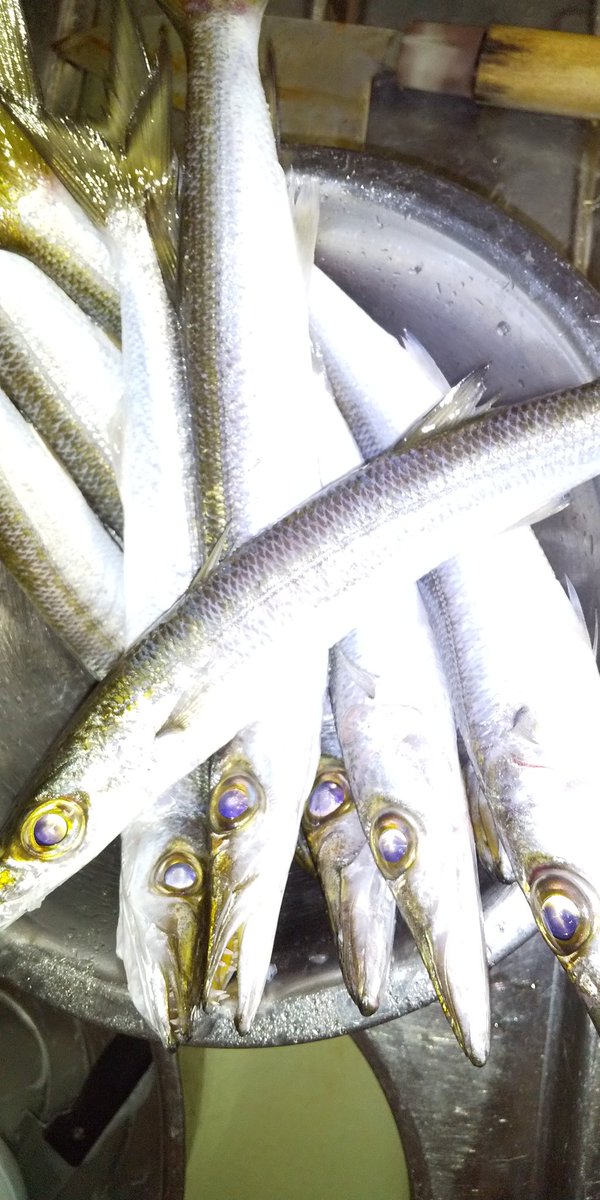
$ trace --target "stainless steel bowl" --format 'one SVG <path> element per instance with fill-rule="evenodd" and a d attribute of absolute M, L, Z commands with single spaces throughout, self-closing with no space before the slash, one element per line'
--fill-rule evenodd
<path fill-rule="evenodd" d="M 398 163 L 331 151 L 302 151 L 294 155 L 294 168 L 320 179 L 322 221 L 318 252 L 320 262 L 387 330 L 399 334 L 406 326 L 421 339 L 453 382 L 474 365 L 490 362 L 490 388 L 515 399 L 584 381 L 600 373 L 600 298 L 546 244 L 488 204 L 449 183 Z M 193 1032 L 196 1044 L 270 1045 L 318 1039 L 380 1023 L 431 1002 L 434 994 L 413 944 L 399 927 L 388 1002 L 374 1018 L 363 1019 L 342 987 L 318 884 L 294 867 L 285 898 L 274 955 L 275 972 L 251 1034 L 239 1039 L 228 1012 L 198 1018 Z M 147 1032 L 128 998 L 123 972 L 114 950 L 118 888 L 118 846 L 114 845 L 3 936 L 0 945 L 0 971 L 22 987 L 72 1013 L 125 1032 Z M 7 811 L 14 796 L 91 683 L 41 621 L 4 569 L 0 567 L 0 816 Z M 540 535 L 557 571 L 569 573 L 588 612 L 595 610 L 600 546 L 600 511 L 596 487 L 582 487 L 568 510 L 544 524 Z M 498 961 L 534 931 L 528 908 L 518 890 L 490 887 L 485 896 L 487 941 L 492 961 Z"/>

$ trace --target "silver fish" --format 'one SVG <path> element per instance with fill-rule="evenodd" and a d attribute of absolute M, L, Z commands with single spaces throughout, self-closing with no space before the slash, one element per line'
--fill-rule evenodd
<path fill-rule="evenodd" d="M 119 307 L 115 276 L 105 242 L 45 161 L 27 128 L 41 126 L 43 110 L 25 22 L 19 0 L 0 0 L 0 150 L 3 156 L 0 186 L 0 245 L 25 255 L 45 271 L 92 317 L 100 322 L 117 339 L 119 334 Z M 12 101 L 21 105 L 27 119 L 19 124 L 8 110 Z"/>
<path fill-rule="evenodd" d="M 131 823 L 122 835 L 119 915 L 116 948 L 125 965 L 129 992 L 138 1010 L 166 1045 L 173 1048 L 190 1036 L 193 1010 L 199 999 L 203 968 L 205 913 L 208 895 L 208 842 L 206 773 L 201 768 L 172 787 Z"/>
<path fill-rule="evenodd" d="M 600 770 L 597 730 L 600 719 L 600 679 L 591 645 L 578 617 L 529 528 L 521 528 L 484 542 L 434 573 L 422 585 L 451 684 L 459 726 L 493 819 L 491 835 L 504 847 L 515 876 L 527 896 L 541 932 L 581 994 L 594 1022 L 600 1027 L 600 881 L 596 849 L 599 832 L 596 797 Z"/>
<path fill-rule="evenodd" d="M 122 465 L 120 479 L 124 513 L 124 584 L 128 642 L 135 639 L 179 598 L 200 568 L 198 476 L 185 388 L 179 333 L 144 217 L 135 204 L 116 207 L 107 220 L 119 274 L 125 391 Z M 142 814 L 130 823 L 122 836 L 119 919 L 116 950 L 124 962 L 130 993 L 137 1008 L 166 1045 L 175 1046 L 190 1035 L 192 1009 L 199 999 L 208 895 L 207 773 L 200 768 L 157 799 L 149 798 Z"/>
<path fill-rule="evenodd" d="M 377 865 L 363 831 L 352 797 L 333 720 L 330 702 L 326 701 L 322 731 L 322 756 L 316 778 L 305 807 L 303 829 L 325 897 L 345 984 L 355 1003 L 366 1016 L 377 1011 L 385 992 L 393 948 L 395 921 L 395 902 Z"/>
<path fill-rule="evenodd" d="M 486 414 L 461 429 L 439 435 L 405 452 L 395 449 L 379 457 L 242 546 L 193 589 L 117 665 L 84 704 L 77 720 L 56 744 L 39 781 L 25 790 L 2 835 L 0 922 L 5 927 L 95 856 L 121 829 L 149 793 L 164 791 L 254 718 L 257 680 L 276 665 L 286 643 L 325 649 L 339 640 L 367 614 L 376 571 L 385 576 L 392 556 L 397 555 L 398 579 L 416 580 L 478 539 L 505 528 L 600 472 L 600 384 L 594 383 Z M 41 846 L 34 834 L 39 818 L 52 813 L 60 833 L 52 844 Z"/>
<path fill-rule="evenodd" d="M 29 419 L 62 462 L 100 519 L 117 534 L 122 534 L 122 512 L 116 476 L 119 467 L 121 406 L 123 387 L 121 356 L 116 346 L 57 285 L 28 260 L 0 250 L 0 384 L 25 417 Z"/>
<path fill-rule="evenodd" d="M 124 581 L 128 642 L 135 639 L 180 597 L 198 572 L 202 559 L 199 525 L 199 481 L 186 388 L 179 326 L 166 289 L 142 205 L 124 178 L 122 190 L 116 189 L 106 227 L 117 269 L 121 302 L 122 351 L 125 386 L 120 486 L 124 512 Z M 193 1007 L 198 1003 L 205 944 L 208 891 L 208 775 L 201 767 L 156 799 L 150 795 L 143 811 L 122 834 L 119 920 L 117 931 L 117 950 L 125 966 L 130 993 L 142 1015 L 166 1045 L 173 1047 L 190 1035 Z M 165 93 L 161 109 L 166 128 L 156 121 L 146 126 L 149 158 L 155 141 L 163 148 L 166 170 L 170 159 L 169 116 L 169 75 L 161 59 L 153 85 Z M 119 92 L 111 108 L 125 118 L 135 99 L 126 95 L 119 106 Z M 122 5 L 117 23 L 115 60 L 125 53 L 118 43 L 123 33 Z"/>
<path fill-rule="evenodd" d="M 474 846 L 458 755 L 452 705 L 417 585 L 399 586 L 391 576 L 387 588 L 379 588 L 372 599 L 368 622 L 364 622 L 333 651 L 331 679 L 332 701 L 341 746 L 358 812 L 376 860 L 409 927 L 431 977 L 443 1009 L 460 1044 L 474 1063 L 482 1066 L 489 1052 L 490 1016 L 487 966 Z"/>
<path fill-rule="evenodd" d="M 365 459 L 369 459 L 394 443 L 414 421 L 423 416 L 448 390 L 447 382 L 431 357 L 411 334 L 405 332 L 402 342 L 389 334 L 319 268 L 315 267 L 311 273 L 309 299 L 311 335 L 322 357 L 337 403 Z"/>
<path fill-rule="evenodd" d="M 304 810 L 303 829 L 312 863 L 324 893 L 337 946 L 343 977 L 350 994 L 363 1013 L 374 1013 L 379 1006 L 386 984 L 392 951 L 395 921 L 394 900 L 370 850 L 352 798 L 333 719 L 330 698 L 326 695 L 321 732 L 321 764 Z M 339 478 L 362 462 L 360 452 L 336 404 L 322 358 L 315 347 L 313 360 L 318 389 L 315 440 L 318 447 L 321 474 L 324 484 Z"/>
<path fill-rule="evenodd" d="M 224 533 L 228 546 L 237 546 L 318 489 L 320 481 L 307 408 L 312 376 L 306 295 L 284 175 L 279 163 L 258 67 L 258 40 L 264 3 L 215 3 L 192 9 L 183 4 L 163 6 L 179 19 L 189 64 L 189 86 L 181 219 L 180 300 L 190 394 L 194 402 L 200 466 L 204 550 L 208 554 Z M 233 970 L 237 971 L 237 1025 L 242 1032 L 249 1027 L 261 997 L 268 971 L 280 905 L 295 846 L 302 808 L 318 759 L 321 708 L 327 668 L 326 653 L 290 643 L 265 674 L 255 679 L 253 704 L 243 723 L 229 727 L 228 740 L 211 764 L 211 909 L 205 1003 L 220 997 Z"/>
<path fill-rule="evenodd" d="M 115 339 L 119 337 L 119 302 L 115 275 L 105 239 L 44 161 L 31 142 L 17 126 L 4 108 L 0 106 L 0 151 L 2 166 L 0 177 L 0 247 L 27 257 L 66 292 L 68 296 Z"/>
<path fill-rule="evenodd" d="M 165 172 L 162 154 L 155 159 L 152 152 L 157 146 L 145 135 L 154 122 L 160 130 L 166 127 L 155 110 L 155 103 L 163 104 L 163 93 L 147 86 L 151 73 L 137 25 L 125 0 L 114 0 L 112 17 L 114 45 L 107 88 L 107 112 L 99 127 L 83 126 L 67 117 L 54 116 L 45 109 L 33 63 L 31 49 L 20 0 L 0 0 L 0 109 L 13 123 L 31 156 L 44 159 L 58 188 L 84 220 L 86 229 L 103 225 L 126 178 L 132 192 L 147 205 L 148 214 L 155 224 L 157 247 L 167 275 L 173 267 L 172 228 L 174 217 L 175 164 L 171 162 Z M 118 336 L 118 293 L 111 288 L 110 304 L 117 315 L 114 333 Z M 90 234 L 96 248 L 104 243 L 101 229 Z M 167 55 L 163 38 L 159 58 Z M 79 273 L 80 262 L 76 252 L 74 266 Z M 111 268 L 111 281 L 114 287 L 114 275 Z"/>
<path fill-rule="evenodd" d="M 459 765 L 452 708 L 439 659 L 416 584 L 403 585 L 392 576 L 383 587 L 378 580 L 368 618 L 332 651 L 331 690 L 336 723 L 358 812 L 376 858 L 418 946 L 441 1003 L 460 1045 L 477 1065 L 484 1063 L 489 1049 L 489 994 L 480 898 L 468 808 Z M 426 352 L 407 336 L 404 347 L 388 335 L 323 274 L 315 271 L 311 280 L 311 326 L 340 391 L 339 402 L 364 453 L 384 450 L 392 439 L 416 440 L 451 418 L 456 421 L 480 399 L 481 382 L 476 373 L 452 390 Z M 377 365 L 371 372 L 369 351 Z"/>
<path fill-rule="evenodd" d="M 29 423 L 25 421 L 4 394 L 0 391 L 0 556 L 49 624 L 53 626 L 89 671 L 101 679 L 125 647 L 125 622 L 121 552 L 89 507 L 75 485 Z"/>

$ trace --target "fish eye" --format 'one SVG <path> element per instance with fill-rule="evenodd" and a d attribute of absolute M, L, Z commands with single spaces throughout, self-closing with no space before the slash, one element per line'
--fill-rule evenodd
<path fill-rule="evenodd" d="M 570 872 L 559 869 L 548 869 L 536 874 L 531 887 L 531 902 L 538 925 L 545 938 L 558 954 L 567 956 L 580 950 L 590 937 L 593 928 L 592 905 L 586 891 L 584 881 L 572 876 Z"/>
<path fill-rule="evenodd" d="M 204 874 L 202 867 L 198 859 L 190 851 L 182 849 L 173 851 L 163 857 L 157 865 L 154 875 L 154 888 L 162 894 L 170 896 L 187 896 L 196 894 L 202 890 Z"/>
<path fill-rule="evenodd" d="M 212 793 L 210 808 L 211 823 L 218 833 L 245 825 L 255 814 L 258 809 L 264 807 L 264 795 L 257 781 L 250 774 L 237 773 L 223 777 Z"/>
<path fill-rule="evenodd" d="M 378 866 L 384 875 L 391 880 L 396 879 L 408 869 L 415 860 L 417 847 L 417 833 L 407 819 L 391 810 L 378 815 L 373 824 L 370 838 L 372 850 Z"/>
<path fill-rule="evenodd" d="M 28 855 L 44 860 L 55 859 L 77 848 L 83 839 L 86 826 L 86 810 L 83 798 L 79 799 L 72 796 L 60 796 L 44 801 L 28 814 L 20 830 L 21 845 Z"/>
<path fill-rule="evenodd" d="M 304 820 L 308 826 L 318 826 L 333 816 L 347 810 L 351 802 L 351 795 L 348 781 L 343 771 L 334 769 L 328 769 L 318 773 L 314 784 L 305 807 Z"/>

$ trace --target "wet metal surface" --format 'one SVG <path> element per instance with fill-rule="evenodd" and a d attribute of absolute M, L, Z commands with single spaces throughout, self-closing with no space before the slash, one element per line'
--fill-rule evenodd
<path fill-rule="evenodd" d="M 90 1200 L 91 1196 L 135 1200 L 182 1200 L 185 1161 L 183 1103 L 177 1060 L 165 1050 L 138 1039 L 113 1038 L 104 1031 L 42 1004 L 37 998 L 18 992 L 10 983 L 0 986 L 0 1139 L 10 1148 L 21 1172 L 29 1200 Z"/>
<path fill-rule="evenodd" d="M 377 1074 L 395 1116 L 408 1161 L 413 1200 L 465 1200 L 472 1197 L 501 1200 L 596 1200 L 600 1193 L 600 1147 L 597 1134 L 600 1111 L 600 1059 L 598 1037 L 566 976 L 545 944 L 536 937 L 506 959 L 492 974 L 493 1027 L 490 1059 L 484 1068 L 476 1071 L 456 1053 L 452 1035 L 441 1013 L 432 1008 L 375 1030 L 356 1035 L 355 1040 Z"/>

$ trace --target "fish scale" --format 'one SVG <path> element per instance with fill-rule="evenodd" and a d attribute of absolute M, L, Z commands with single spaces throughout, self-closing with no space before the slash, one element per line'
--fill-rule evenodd
<path fill-rule="evenodd" d="M 122 534 L 122 512 L 116 477 L 120 446 L 120 411 L 123 383 L 119 351 L 106 334 L 89 320 L 57 285 L 32 264 L 12 253 L 0 251 L 0 385 L 59 457 L 100 519 L 117 534 Z M 82 358 L 87 370 L 81 371 Z"/>

